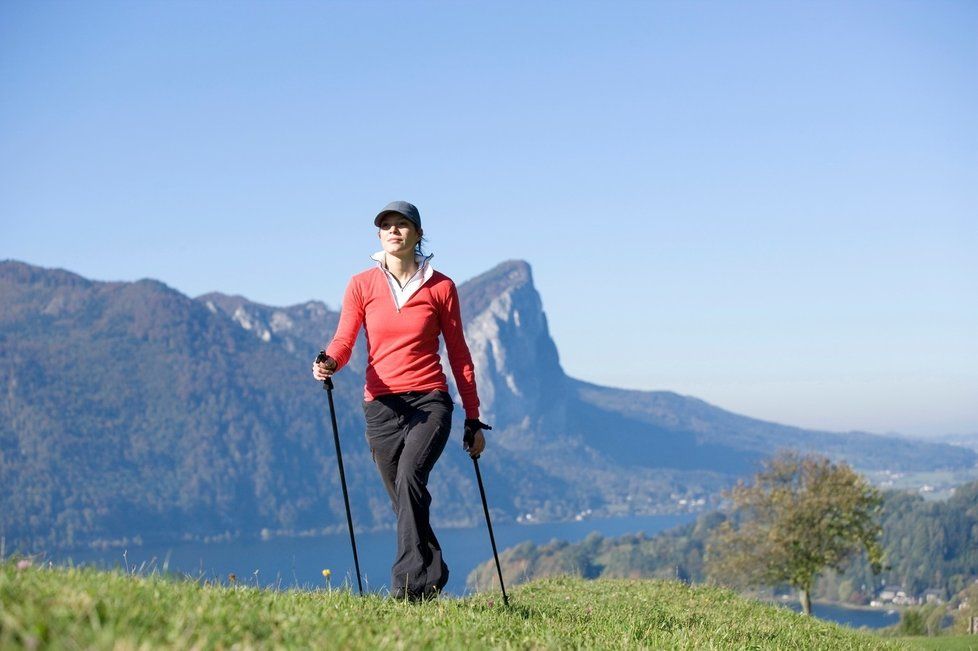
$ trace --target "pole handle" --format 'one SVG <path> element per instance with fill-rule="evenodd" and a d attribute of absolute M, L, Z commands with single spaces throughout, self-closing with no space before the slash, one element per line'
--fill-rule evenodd
<path fill-rule="evenodd" d="M 323 382 L 323 386 L 324 390 L 329 391 L 333 390 L 334 386 L 331 378 L 327 377 Z M 325 362 L 327 357 L 325 350 L 321 349 L 316 359 L 316 363 Z"/>

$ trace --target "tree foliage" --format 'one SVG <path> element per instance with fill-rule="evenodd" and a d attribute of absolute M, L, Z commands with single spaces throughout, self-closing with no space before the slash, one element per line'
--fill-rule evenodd
<path fill-rule="evenodd" d="M 864 555 L 851 559 L 843 573 L 828 570 L 820 575 L 811 597 L 866 606 L 876 596 L 881 586 L 901 586 L 911 595 L 918 598 L 928 589 L 937 591 L 945 599 L 960 592 L 969 585 L 974 592 L 969 603 L 978 605 L 978 544 L 978 481 L 956 487 L 952 497 L 943 501 L 929 501 L 914 493 L 892 491 L 885 493 L 880 514 L 882 533 L 880 540 L 886 561 L 883 571 L 874 576 L 871 561 Z M 706 512 L 695 521 L 657 534 L 633 534 L 603 539 L 596 549 L 593 544 L 557 542 L 541 545 L 526 543 L 504 551 L 501 556 L 506 585 L 568 573 L 583 576 L 586 569 L 602 578 L 680 578 L 697 583 L 705 580 L 704 553 L 713 531 L 729 518 L 723 512 Z M 497 572 L 491 557 L 470 576 L 470 586 L 490 588 Z M 963 614 L 959 627 L 966 627 Z"/>
<path fill-rule="evenodd" d="M 725 494 L 732 504 L 733 516 L 715 529 L 707 547 L 707 573 L 713 579 L 745 586 L 773 586 L 787 584 L 799 590 L 804 611 L 810 614 L 812 589 L 819 574 L 827 568 L 842 571 L 850 560 L 865 549 L 874 571 L 879 571 L 882 555 L 878 517 L 882 499 L 878 491 L 847 465 L 816 456 L 801 456 L 787 451 L 770 459 L 750 483 L 740 482 Z"/>

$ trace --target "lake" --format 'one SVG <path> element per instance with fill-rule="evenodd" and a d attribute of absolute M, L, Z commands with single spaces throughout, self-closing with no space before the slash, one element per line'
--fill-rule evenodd
<path fill-rule="evenodd" d="M 161 568 L 165 562 L 169 571 L 224 580 L 232 572 L 239 580 L 264 586 L 298 587 L 323 586 L 322 569 L 331 569 L 333 587 L 348 581 L 356 589 L 355 571 L 348 532 L 333 535 L 208 543 L 182 543 L 159 546 L 148 545 L 128 548 L 124 559 L 122 550 L 84 550 L 52 556 L 50 560 L 138 567 L 144 563 Z M 694 520 L 696 515 L 687 514 L 586 520 L 573 522 L 536 524 L 494 523 L 494 532 L 499 552 L 525 541 L 544 543 L 554 540 L 580 541 L 593 531 L 611 537 L 641 531 L 651 534 Z M 466 594 L 466 577 L 479 564 L 493 557 L 487 530 L 484 525 L 470 528 L 441 528 L 435 529 L 451 574 L 445 592 L 455 595 Z M 364 590 L 386 592 L 395 552 L 395 532 L 389 531 L 357 533 L 356 538 Z"/>
<path fill-rule="evenodd" d="M 880 628 L 893 625 L 899 622 L 899 614 L 894 611 L 887 612 L 882 610 L 850 608 L 834 604 L 812 603 L 812 614 L 816 617 L 856 628 L 862 627 L 875 628 Z M 797 599 L 780 605 L 790 608 L 798 612 L 802 611 L 800 604 Z"/>
<path fill-rule="evenodd" d="M 225 580 L 233 572 L 240 582 L 266 587 L 324 587 L 323 569 L 331 569 L 334 588 L 346 583 L 356 589 L 355 571 L 348 532 L 333 535 L 209 543 L 185 543 L 160 546 L 149 545 L 121 550 L 81 550 L 49 556 L 51 561 L 140 568 L 144 570 L 161 569 L 201 578 Z M 499 552 L 526 540 L 542 545 L 554 539 L 578 542 L 594 531 L 608 538 L 638 532 L 652 534 L 695 520 L 695 514 L 641 516 L 536 524 L 494 523 L 494 532 Z M 486 526 L 470 528 L 441 528 L 436 531 L 451 573 L 446 592 L 455 595 L 466 594 L 466 577 L 479 564 L 493 557 Z M 395 535 L 393 531 L 357 533 L 358 552 L 365 591 L 386 592 L 395 551 Z M 817 604 L 814 608 L 816 616 L 852 626 L 882 627 L 896 623 L 898 615 L 887 616 L 883 611 L 867 611 Z"/>

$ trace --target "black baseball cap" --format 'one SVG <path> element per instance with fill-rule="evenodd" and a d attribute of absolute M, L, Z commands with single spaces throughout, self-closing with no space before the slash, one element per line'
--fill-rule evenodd
<path fill-rule="evenodd" d="M 393 201 L 386 206 L 375 218 L 374 223 L 378 228 L 382 219 L 388 214 L 395 213 L 400 215 L 406 218 L 413 223 L 419 231 L 421 228 L 421 219 L 420 214 L 416 206 L 406 201 Z"/>

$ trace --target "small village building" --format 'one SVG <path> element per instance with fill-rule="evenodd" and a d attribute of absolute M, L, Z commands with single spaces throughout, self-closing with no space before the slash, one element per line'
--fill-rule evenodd
<path fill-rule="evenodd" d="M 879 594 L 879 600 L 882 602 L 892 602 L 899 592 L 904 591 L 901 586 L 887 586 L 882 588 Z"/>
<path fill-rule="evenodd" d="M 943 604 L 946 600 L 945 592 L 941 589 L 927 589 L 923 594 L 923 602 L 927 604 Z"/>
<path fill-rule="evenodd" d="M 917 603 L 917 600 L 910 595 L 902 586 L 896 585 L 894 586 L 887 586 L 882 589 L 879 594 L 879 601 L 886 603 L 891 603 L 897 605 L 912 605 Z"/>

